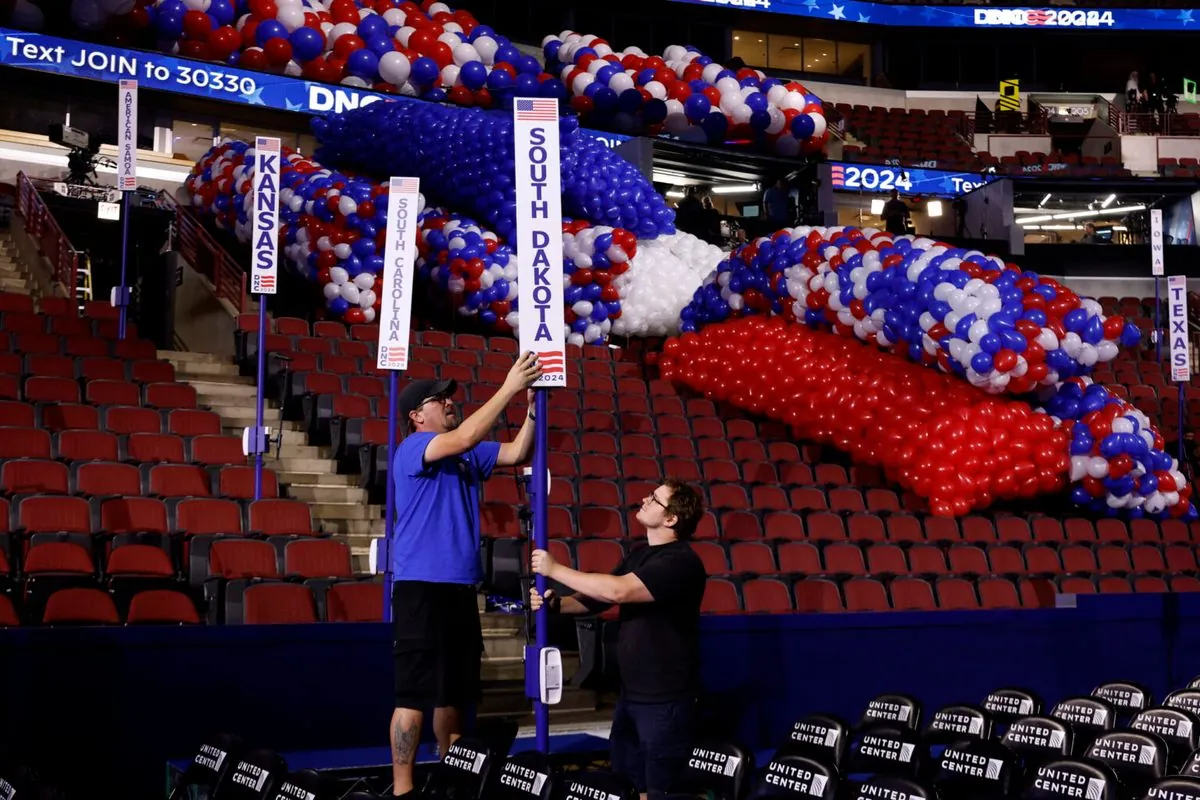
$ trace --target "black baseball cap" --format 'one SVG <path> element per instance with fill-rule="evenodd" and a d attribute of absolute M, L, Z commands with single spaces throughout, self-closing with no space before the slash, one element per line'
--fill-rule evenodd
<path fill-rule="evenodd" d="M 398 398 L 399 414 L 398 423 L 406 425 L 410 413 L 418 409 L 425 401 L 435 397 L 453 395 L 457 389 L 457 382 L 453 379 L 443 380 L 427 379 L 411 380 L 400 393 Z"/>

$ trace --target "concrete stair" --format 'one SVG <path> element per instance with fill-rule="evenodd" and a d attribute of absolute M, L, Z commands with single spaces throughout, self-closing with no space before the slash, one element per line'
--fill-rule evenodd
<path fill-rule="evenodd" d="M 371 540 L 383 535 L 382 507 L 368 504 L 365 492 L 357 486 L 357 476 L 337 474 L 330 448 L 310 445 L 302 422 L 280 421 L 278 404 L 268 400 L 264 413 L 264 424 L 275 434 L 281 432 L 281 445 L 272 451 L 266 462 L 267 467 L 275 471 L 284 495 L 308 503 L 317 529 L 343 538 L 351 548 L 352 562 L 356 571 L 367 572 Z M 158 356 L 175 364 L 177 380 L 191 384 L 197 390 L 198 402 L 221 416 L 225 434 L 240 437 L 244 428 L 253 426 L 256 421 L 256 387 L 254 378 L 239 375 L 237 365 L 229 358 L 194 352 L 160 351 Z"/>
<path fill-rule="evenodd" d="M 30 295 L 35 294 L 33 281 L 22 265 L 16 244 L 11 235 L 3 232 L 0 236 L 0 292 L 15 294 Z"/>

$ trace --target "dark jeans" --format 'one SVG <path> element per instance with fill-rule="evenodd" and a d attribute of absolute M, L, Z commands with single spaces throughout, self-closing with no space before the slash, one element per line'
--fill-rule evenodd
<path fill-rule="evenodd" d="M 662 703 L 642 703 L 629 701 L 622 697 L 617 703 L 610 735 L 611 764 L 614 771 L 631 779 L 641 792 L 648 793 L 649 800 L 658 800 L 680 776 L 690 754 L 692 746 L 692 736 L 696 715 L 696 704 L 694 699 Z"/>

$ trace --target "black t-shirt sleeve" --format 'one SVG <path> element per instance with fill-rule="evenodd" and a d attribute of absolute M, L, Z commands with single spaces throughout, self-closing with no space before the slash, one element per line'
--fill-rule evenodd
<path fill-rule="evenodd" d="M 631 571 L 640 579 L 657 603 L 672 603 L 686 596 L 689 591 L 689 582 L 692 571 L 689 557 L 693 553 L 688 549 L 661 553 L 647 560 Z"/>

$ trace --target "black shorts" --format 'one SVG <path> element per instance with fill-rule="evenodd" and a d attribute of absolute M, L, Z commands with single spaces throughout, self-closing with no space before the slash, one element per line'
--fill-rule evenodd
<path fill-rule="evenodd" d="M 442 707 L 464 708 L 477 702 L 481 695 L 481 662 L 483 643 L 476 588 L 469 585 L 407 581 L 398 581 L 393 585 L 392 608 L 395 673 L 395 707 L 419 710 Z"/>

